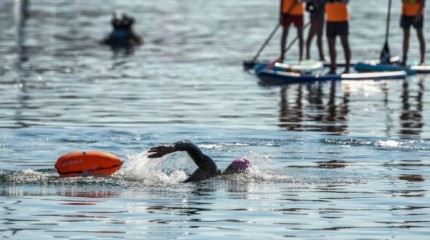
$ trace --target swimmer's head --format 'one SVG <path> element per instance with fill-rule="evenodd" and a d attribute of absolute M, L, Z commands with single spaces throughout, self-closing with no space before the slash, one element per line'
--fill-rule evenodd
<path fill-rule="evenodd" d="M 113 25 L 114 29 L 125 28 L 130 28 L 131 26 L 134 22 L 134 18 L 124 13 L 117 11 L 116 10 L 113 14 L 112 21 L 112 27 Z"/>
<path fill-rule="evenodd" d="M 246 170 L 251 166 L 251 162 L 247 159 L 243 158 L 239 158 L 231 162 L 227 168 L 225 169 L 223 173 L 226 174 L 238 173 Z"/>

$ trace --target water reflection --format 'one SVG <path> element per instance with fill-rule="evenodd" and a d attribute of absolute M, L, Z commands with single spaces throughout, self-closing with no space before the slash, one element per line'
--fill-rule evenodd
<path fill-rule="evenodd" d="M 330 161 L 319 161 L 315 163 L 317 163 L 319 168 L 335 169 L 340 168 L 345 168 L 347 166 L 345 161 L 332 160 Z"/>
<path fill-rule="evenodd" d="M 319 131 L 340 134 L 348 133 L 348 116 L 350 113 L 351 85 L 334 81 L 329 82 L 317 82 L 310 84 L 300 84 L 280 86 L 280 94 L 279 127 L 286 130 L 293 131 Z M 405 136 L 417 136 L 421 135 L 424 127 L 423 113 L 425 88 L 424 83 L 424 77 L 420 77 L 417 82 L 416 86 L 412 84 L 415 81 L 403 81 L 402 84 L 400 100 L 398 107 L 400 112 L 398 134 Z M 394 119 L 392 115 L 393 102 L 388 99 L 391 94 L 389 82 L 382 82 L 380 88 L 384 95 L 382 100 L 386 117 L 385 118 L 386 134 L 391 135 Z M 361 114 L 362 109 L 357 109 L 357 114 Z M 380 119 L 373 120 L 380 122 Z"/>
<path fill-rule="evenodd" d="M 109 198 L 120 197 L 120 193 L 119 192 L 111 191 L 79 191 L 67 190 L 69 191 L 61 192 L 56 193 L 61 196 L 75 197 L 86 198 Z"/>
<path fill-rule="evenodd" d="M 29 12 L 29 0 L 16 0 L 18 1 L 14 1 L 14 20 L 16 28 L 16 51 L 18 55 L 16 66 L 17 70 L 21 70 L 21 63 L 26 62 L 28 59 L 28 55 L 24 46 L 25 36 L 24 28 L 27 20 L 30 15 Z"/>
<path fill-rule="evenodd" d="M 335 81 L 331 81 L 329 90 L 327 94 L 324 93 L 323 88 L 324 82 L 317 82 L 313 84 L 302 85 L 304 84 L 285 86 L 281 87 L 280 92 L 280 122 L 279 126 L 287 130 L 300 131 L 321 131 L 341 134 L 347 131 L 348 127 L 347 125 L 349 110 L 348 106 L 350 94 L 347 86 L 344 90 L 340 102 L 337 98 L 336 88 L 337 82 Z M 290 104 L 289 94 L 296 97 Z M 307 99 L 307 104 L 304 103 Z"/>
<path fill-rule="evenodd" d="M 211 209 L 209 208 L 190 207 L 186 206 L 175 206 L 157 205 L 153 205 L 155 206 L 150 206 L 146 208 L 146 212 L 152 214 L 167 214 L 178 215 L 191 216 L 200 215 L 204 212 L 207 211 L 211 211 Z M 196 202 L 189 202 L 188 204 L 194 205 L 198 205 L 202 203 Z"/>
<path fill-rule="evenodd" d="M 14 2 L 14 19 L 16 31 L 16 53 L 17 55 L 14 69 L 16 74 L 16 78 L 14 81 L 21 91 L 21 93 L 17 96 L 17 100 L 20 106 L 15 113 L 15 117 L 16 125 L 22 128 L 29 126 L 23 120 L 23 111 L 28 108 L 27 100 L 28 100 L 26 79 L 28 76 L 28 71 L 23 70 L 23 66 L 29 59 L 29 55 L 26 48 L 25 43 L 26 37 L 24 29 L 25 29 L 26 23 L 30 15 L 29 8 L 29 0 L 18 0 Z"/>
<path fill-rule="evenodd" d="M 192 194 L 198 196 L 209 196 L 213 194 L 216 190 L 216 186 L 217 187 L 214 181 L 202 181 L 204 182 L 199 182 L 193 183 Z"/>
<path fill-rule="evenodd" d="M 410 182 L 420 182 L 425 181 L 424 177 L 421 175 L 403 175 L 398 178 L 401 180 L 402 180 Z"/>
<path fill-rule="evenodd" d="M 405 135 L 418 135 L 418 136 L 422 133 L 422 129 L 424 125 L 422 114 L 423 108 L 423 97 L 425 89 L 424 88 L 424 78 L 420 76 L 418 83 L 418 88 L 415 94 L 410 93 L 415 90 L 410 90 L 410 85 L 408 81 L 404 81 L 403 84 L 401 97 L 402 103 L 402 111 L 400 115 L 400 134 Z M 414 105 L 413 101 L 417 101 Z M 415 105 L 415 109 L 411 109 Z"/>

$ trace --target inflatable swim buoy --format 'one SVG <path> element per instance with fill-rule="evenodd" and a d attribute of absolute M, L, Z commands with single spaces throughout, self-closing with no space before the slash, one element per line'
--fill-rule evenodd
<path fill-rule="evenodd" d="M 60 177 L 92 176 L 109 176 L 116 172 L 116 171 L 120 169 L 123 163 L 120 158 L 112 154 L 104 152 L 98 151 L 86 151 L 82 152 L 71 152 L 59 157 L 55 165 Z"/>

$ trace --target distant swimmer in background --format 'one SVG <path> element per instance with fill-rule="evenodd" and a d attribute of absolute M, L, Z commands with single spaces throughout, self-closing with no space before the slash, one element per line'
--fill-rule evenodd
<path fill-rule="evenodd" d="M 301 62 L 303 59 L 303 43 L 304 45 L 303 37 L 304 15 L 304 0 L 280 0 L 280 11 L 279 24 L 282 26 L 283 30 L 281 38 L 281 52 L 280 57 L 278 61 L 282 63 L 284 60 L 285 51 L 288 34 L 290 25 L 293 24 L 297 30 L 297 36 L 299 43 L 299 61 Z"/>
<path fill-rule="evenodd" d="M 111 22 L 113 29 L 109 36 L 102 40 L 102 44 L 108 45 L 114 48 L 122 48 L 127 49 L 143 44 L 143 37 L 135 32 L 133 26 L 135 22 L 134 18 L 123 13 L 116 12 L 113 14 L 113 18 Z"/>
<path fill-rule="evenodd" d="M 148 158 L 159 158 L 165 155 L 178 151 L 186 151 L 195 163 L 197 165 L 198 169 L 193 172 L 184 182 L 192 182 L 205 180 L 216 176 L 223 175 L 238 173 L 246 171 L 251 165 L 251 163 L 249 160 L 242 158 L 237 159 L 231 162 L 227 168 L 222 172 L 217 167 L 216 163 L 208 156 L 203 153 L 200 148 L 191 142 L 187 140 L 183 140 L 170 145 L 163 145 L 151 148 L 148 152 L 149 152 Z"/>
<path fill-rule="evenodd" d="M 306 9 L 310 14 L 310 21 L 311 23 L 306 42 L 306 59 L 309 60 L 312 58 L 310 52 L 312 40 L 316 36 L 318 52 L 319 52 L 319 60 L 324 62 L 325 58 L 323 48 L 323 40 L 322 42 L 325 19 L 325 6 L 326 0 L 310 0 L 306 5 Z"/>
<path fill-rule="evenodd" d="M 347 4 L 348 4 L 349 0 L 327 0 L 325 6 L 327 27 L 326 25 L 326 34 L 328 41 L 329 52 L 330 58 L 330 70 L 328 74 L 336 74 L 337 63 L 336 62 L 336 37 L 339 36 L 341 41 L 342 46 L 344 51 L 344 56 L 346 63 L 344 73 L 349 73 L 350 65 L 351 54 L 348 37 L 349 33 L 349 12 Z"/>
<path fill-rule="evenodd" d="M 405 65 L 407 64 L 407 58 L 409 47 L 410 29 L 412 25 L 416 30 L 417 36 L 419 41 L 420 49 L 420 65 L 424 65 L 425 61 L 425 57 L 426 45 L 423 32 L 424 18 L 425 4 L 425 0 L 402 0 L 402 13 L 400 23 L 400 25 L 403 30 L 403 53 L 402 64 Z"/>

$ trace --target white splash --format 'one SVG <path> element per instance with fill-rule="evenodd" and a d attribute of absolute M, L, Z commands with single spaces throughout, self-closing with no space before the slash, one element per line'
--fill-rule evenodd
<path fill-rule="evenodd" d="M 385 141 L 380 141 L 376 142 L 376 145 L 382 147 L 393 148 L 397 148 L 401 147 L 402 143 L 398 141 L 392 140 L 387 140 Z"/>
<path fill-rule="evenodd" d="M 187 174 L 181 169 L 177 168 L 177 161 L 173 160 L 171 156 L 163 158 L 155 159 L 148 158 L 148 152 L 144 152 L 138 154 L 125 156 L 127 159 L 124 164 L 122 168 L 117 175 L 121 176 L 124 180 L 132 182 L 138 182 L 145 185 L 160 185 L 173 184 L 183 182 L 187 178 Z"/>

